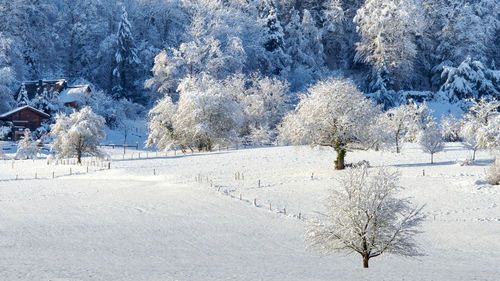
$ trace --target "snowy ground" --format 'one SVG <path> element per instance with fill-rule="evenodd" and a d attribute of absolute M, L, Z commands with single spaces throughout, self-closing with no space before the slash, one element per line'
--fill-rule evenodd
<path fill-rule="evenodd" d="M 322 200 L 340 172 L 332 170 L 333 152 L 302 147 L 282 147 L 249 149 L 187 155 L 165 155 L 152 152 L 131 150 L 123 157 L 119 149 L 107 149 L 114 159 L 108 171 L 105 163 L 98 163 L 87 170 L 86 166 L 47 164 L 47 160 L 0 161 L 0 280 L 498 280 L 500 253 L 500 189 L 484 183 L 484 171 L 492 156 L 480 152 L 475 166 L 458 166 L 454 161 L 467 158 L 468 154 L 459 144 L 448 144 L 446 151 L 435 156 L 436 165 L 429 165 L 429 155 L 421 153 L 417 147 L 408 145 L 401 155 L 385 152 L 348 152 L 347 163 L 368 160 L 372 166 L 389 165 L 402 172 L 402 184 L 407 188 L 403 195 L 412 197 L 416 204 L 425 204 L 428 217 L 423 226 L 424 233 L 417 237 L 426 255 L 417 259 L 385 256 L 372 259 L 368 270 L 362 268 L 361 258 L 356 255 L 337 254 L 322 258 L 305 249 L 303 237 L 305 221 L 323 212 Z M 253 206 L 253 199 L 257 199 L 257 207 Z"/>

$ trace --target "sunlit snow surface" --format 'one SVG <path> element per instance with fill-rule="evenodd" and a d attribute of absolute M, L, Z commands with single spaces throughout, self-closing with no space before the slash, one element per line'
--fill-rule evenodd
<path fill-rule="evenodd" d="M 425 211 L 428 216 L 417 239 L 426 255 L 415 259 L 388 255 L 371 259 L 369 270 L 363 269 L 361 256 L 338 254 L 321 257 L 306 249 L 303 237 L 305 220 L 320 216 L 323 211 L 323 200 L 329 188 L 335 188 L 335 179 L 341 172 L 332 169 L 335 156 L 332 151 L 298 147 L 259 148 L 184 155 L 171 152 L 167 155 L 127 149 L 124 161 L 120 149 L 107 149 L 113 157 L 110 170 L 102 167 L 90 167 L 88 174 L 85 166 L 47 164 L 47 160 L 0 161 L 0 280 L 498 280 L 500 253 L 500 187 L 485 184 L 485 167 L 493 160 L 487 152 L 480 152 L 475 166 L 458 166 L 454 161 L 466 159 L 470 154 L 458 144 L 447 144 L 446 151 L 434 155 L 435 165 L 428 164 L 431 157 L 413 145 L 407 145 L 401 154 L 369 151 L 348 152 L 346 162 L 369 161 L 372 167 L 384 165 L 393 167 L 402 173 L 401 184 L 407 188 L 401 195 L 413 197 L 413 203 L 426 204 Z"/>

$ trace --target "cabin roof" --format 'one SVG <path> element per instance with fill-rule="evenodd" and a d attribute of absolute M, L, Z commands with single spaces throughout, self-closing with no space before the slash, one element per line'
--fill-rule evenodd
<path fill-rule="evenodd" d="M 50 116 L 50 115 L 42 111 L 32 107 L 28 105 L 24 105 L 26 106 L 19 107 L 12 110 L 1 115 L 0 114 L 0 118 L 4 118 L 15 113 L 24 109 L 28 109 L 46 118 L 49 118 Z"/>

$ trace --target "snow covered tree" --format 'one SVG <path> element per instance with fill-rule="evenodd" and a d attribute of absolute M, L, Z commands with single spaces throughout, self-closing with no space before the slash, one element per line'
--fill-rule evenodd
<path fill-rule="evenodd" d="M 19 108 L 19 106 L 30 105 L 31 103 L 31 102 L 28 96 L 24 83 L 23 83 L 16 98 L 16 103 Z"/>
<path fill-rule="evenodd" d="M 285 48 L 292 61 L 291 70 L 288 80 L 292 82 L 292 89 L 299 89 L 311 81 L 317 80 L 323 75 L 324 67 L 324 51 L 321 38 L 321 31 L 316 26 L 316 22 L 308 11 L 304 9 L 302 20 L 298 11 L 292 10 L 290 22 L 286 25 Z"/>
<path fill-rule="evenodd" d="M 335 169 L 344 169 L 344 159 L 349 145 L 360 141 L 363 131 L 369 128 L 374 121 L 376 114 L 376 109 L 372 102 L 363 96 L 363 95 L 350 80 L 342 80 L 331 78 L 327 80 L 320 81 L 308 89 L 308 94 L 302 96 L 300 101 L 295 110 L 286 116 L 280 129 L 282 136 L 287 139 L 296 144 L 304 144 L 308 143 L 314 146 L 328 146 L 333 148 L 337 153 L 337 159 L 335 162 Z"/>
<path fill-rule="evenodd" d="M 54 138 L 53 149 L 56 153 L 58 157 L 71 157 L 76 156 L 78 163 L 81 163 L 81 158 L 85 153 L 99 157 L 104 156 L 98 146 L 100 141 L 105 137 L 104 126 L 105 126 L 105 122 L 104 118 L 94 113 L 90 107 L 85 107 L 79 111 L 75 112 L 68 116 L 62 113 L 57 115 L 56 114 L 55 123 L 51 125 L 51 134 Z"/>
<path fill-rule="evenodd" d="M 478 149 L 491 148 L 495 146 L 495 138 L 499 137 L 494 133 L 499 131 L 496 124 L 499 117 L 500 102 L 496 100 L 487 100 L 486 98 L 482 98 L 478 101 L 473 100 L 468 112 L 464 115 L 465 122 L 460 133 L 463 137 L 465 145 L 470 148 L 473 152 L 472 160 L 475 160 L 475 154 Z"/>
<path fill-rule="evenodd" d="M 31 102 L 31 106 L 51 115 L 56 112 L 57 112 L 60 107 L 59 102 L 59 96 L 57 92 L 50 92 L 46 90 L 41 93 L 37 93 Z"/>
<path fill-rule="evenodd" d="M 236 100 L 232 99 L 230 94 L 223 90 L 219 82 L 211 77 L 207 76 L 203 76 L 200 78 L 187 77 L 180 83 L 179 88 L 180 95 L 174 128 L 177 130 L 178 134 L 183 137 L 182 143 L 187 147 L 191 149 L 195 147 L 201 150 L 211 151 L 213 147 L 236 143 L 238 140 L 238 133 L 243 121 L 242 109 Z"/>
<path fill-rule="evenodd" d="M 401 106 L 393 108 L 384 113 L 384 115 L 381 115 L 379 126 L 381 130 L 387 134 L 387 140 L 394 144 L 396 148 L 396 152 L 400 153 L 402 145 L 408 132 L 415 117 L 414 112 L 414 107 L 411 105 L 401 105 Z"/>
<path fill-rule="evenodd" d="M 31 134 L 29 129 L 28 129 L 26 130 L 25 130 L 23 138 L 18 142 L 18 146 L 15 158 L 18 159 L 36 159 L 39 150 L 38 149 L 38 142 L 33 140 L 32 139 Z"/>
<path fill-rule="evenodd" d="M 326 203 L 326 217 L 322 220 L 316 221 L 309 224 L 306 231 L 306 237 L 309 247 L 323 254 L 328 254 L 338 252 L 359 253 L 363 259 L 363 267 L 368 268 L 370 259 L 387 253 L 405 256 L 416 256 L 420 255 L 413 236 L 420 232 L 418 228 L 425 217 L 421 212 L 423 207 L 413 207 L 407 198 L 401 198 L 396 194 L 404 188 L 399 185 L 399 174 L 382 167 L 370 173 L 366 165 L 361 167 L 348 169 L 339 180 L 339 188 L 332 189 Z"/>
<path fill-rule="evenodd" d="M 431 157 L 431 164 L 433 164 L 433 158 L 434 154 L 443 150 L 444 148 L 444 144 L 439 126 L 436 122 L 433 121 L 426 126 L 420 133 L 418 140 L 419 143 L 425 152 L 430 153 Z"/>
<path fill-rule="evenodd" d="M 451 142 L 455 142 L 460 140 L 461 138 L 460 133 L 464 122 L 462 119 L 458 119 L 453 115 L 451 114 L 449 115 L 441 118 L 441 132 L 443 140 Z"/>
<path fill-rule="evenodd" d="M 500 71 L 496 71 L 488 69 L 479 61 L 472 61 L 470 57 L 468 57 L 457 67 L 444 67 L 442 75 L 446 80 L 440 89 L 439 95 L 445 100 L 456 102 L 460 100 L 471 99 L 478 99 L 482 97 L 500 97 Z"/>
<path fill-rule="evenodd" d="M 201 78 L 189 77 L 183 79 L 179 85 L 180 97 L 178 103 L 174 104 L 168 95 L 159 101 L 149 114 L 149 126 L 150 132 L 147 143 L 148 146 L 154 146 L 162 150 L 167 150 L 173 147 L 179 147 L 184 150 L 188 149 L 193 150 L 195 149 L 209 151 L 218 146 L 233 144 L 238 141 L 238 134 L 243 122 L 243 110 L 232 93 L 227 90 L 222 82 L 204 74 Z"/>
<path fill-rule="evenodd" d="M 125 97 L 133 100 L 134 101 L 142 101 L 143 97 L 137 92 L 137 86 L 134 84 L 137 78 L 135 74 L 137 66 L 141 63 L 137 55 L 137 51 L 134 39 L 131 31 L 132 27 L 128 19 L 128 14 L 124 7 L 118 29 L 115 57 L 114 56 L 115 66 L 112 73 L 115 80 L 113 91 L 115 98 L 119 99 Z"/>
<path fill-rule="evenodd" d="M 177 109 L 169 95 L 166 95 L 158 101 L 148 114 L 149 121 L 148 124 L 149 134 L 146 143 L 146 147 L 155 147 L 161 150 L 166 151 L 174 147 L 182 145 L 180 141 L 181 136 L 178 136 L 176 131 L 174 128 L 175 115 Z"/>
<path fill-rule="evenodd" d="M 265 16 L 263 20 L 265 31 L 265 42 L 264 46 L 268 53 L 270 73 L 277 75 L 283 75 L 282 72 L 286 73 L 289 69 L 290 59 L 284 50 L 284 32 L 277 14 L 277 10 L 272 6 L 263 11 Z"/>
<path fill-rule="evenodd" d="M 403 80 L 413 68 L 413 61 L 417 52 L 416 45 L 414 41 L 416 35 L 421 32 L 421 10 L 419 7 L 419 2 L 414 0 L 367 0 L 358 11 L 354 20 L 357 24 L 357 30 L 361 36 L 361 41 L 356 44 L 357 53 L 355 59 L 358 61 L 363 61 L 373 66 L 375 73 L 385 67 L 394 81 Z"/>

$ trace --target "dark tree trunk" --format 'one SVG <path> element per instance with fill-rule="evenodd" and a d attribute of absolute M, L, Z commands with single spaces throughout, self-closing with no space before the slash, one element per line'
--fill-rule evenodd
<path fill-rule="evenodd" d="M 363 255 L 363 268 L 368 268 L 369 266 L 369 259 L 368 255 Z"/>
<path fill-rule="evenodd" d="M 473 156 L 472 161 L 475 161 L 476 151 L 476 149 L 473 149 Z"/>
<path fill-rule="evenodd" d="M 80 164 L 81 164 L 81 159 L 82 153 L 79 149 L 77 152 L 77 163 Z"/>
<path fill-rule="evenodd" d="M 433 164 L 433 153 L 431 153 L 431 164 Z"/>
<path fill-rule="evenodd" d="M 337 158 L 335 162 L 335 169 L 337 170 L 341 170 L 345 168 L 344 162 L 346 151 L 345 149 L 338 149 L 340 150 L 336 150 L 337 154 Z"/>

